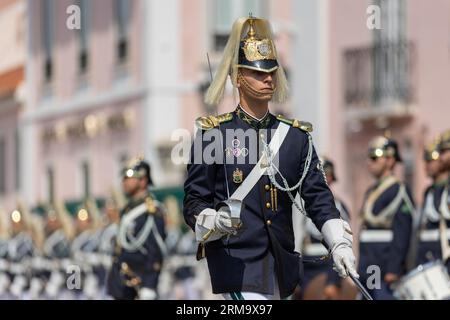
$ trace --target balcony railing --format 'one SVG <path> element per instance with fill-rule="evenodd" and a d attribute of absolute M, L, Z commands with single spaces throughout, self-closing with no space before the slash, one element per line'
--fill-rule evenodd
<path fill-rule="evenodd" d="M 389 42 L 372 45 L 372 47 L 352 49 L 345 51 L 344 58 L 345 101 L 347 106 L 353 110 L 358 109 L 387 108 L 391 105 L 410 105 L 414 100 L 414 47 L 411 43 L 405 42 Z"/>

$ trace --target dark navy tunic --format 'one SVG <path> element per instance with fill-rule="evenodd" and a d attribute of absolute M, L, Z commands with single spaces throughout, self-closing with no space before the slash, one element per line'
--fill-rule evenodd
<path fill-rule="evenodd" d="M 263 175 L 244 200 L 244 207 L 241 213 L 242 226 L 237 236 L 224 237 L 218 240 L 206 243 L 205 249 L 212 285 L 213 293 L 220 293 L 248 291 L 266 294 L 274 294 L 274 276 L 276 272 L 281 298 L 289 296 L 299 282 L 301 263 L 298 253 L 294 252 L 294 235 L 292 221 L 292 202 L 286 192 L 276 191 L 276 201 L 272 200 L 273 195 L 272 186 L 268 176 Z M 225 140 L 222 144 L 217 140 L 215 145 L 214 140 L 201 142 L 213 130 L 203 131 L 199 130 L 191 150 L 191 162 L 187 167 L 187 178 L 184 185 L 185 193 L 183 214 L 187 223 L 194 230 L 197 216 L 206 208 L 215 208 L 218 203 L 228 198 L 225 171 L 227 176 L 230 195 L 239 187 L 240 183 L 234 180 L 236 172 L 242 171 L 242 178 L 246 178 L 255 165 L 255 154 L 251 150 L 258 150 L 256 160 L 260 157 L 264 140 L 268 144 L 281 121 L 270 113 L 260 122 L 253 121 L 238 108 L 218 128 L 225 138 L 237 129 L 256 136 L 256 144 L 251 144 L 249 139 L 242 139 L 237 135 Z M 325 181 L 323 173 L 319 170 L 317 153 L 313 150 L 311 166 L 301 189 L 301 195 L 305 202 L 305 209 L 319 230 L 328 219 L 339 218 L 339 213 L 335 206 L 333 196 Z M 292 126 L 279 150 L 279 169 L 288 182 L 289 186 L 294 186 L 299 181 L 305 166 L 308 149 L 308 137 L 306 132 Z M 220 151 L 216 163 L 206 163 L 202 158 L 198 159 L 198 150 L 207 151 L 213 144 L 219 151 L 225 150 L 224 156 L 227 160 L 224 167 Z M 202 147 L 195 149 L 196 143 L 200 143 Z M 278 175 L 277 182 L 282 184 Z M 247 156 L 244 148 L 249 150 Z"/>
<path fill-rule="evenodd" d="M 379 223 L 375 223 L 371 221 L 363 214 L 363 223 L 361 232 L 360 247 L 360 251 L 359 274 L 364 281 L 371 274 L 367 274 L 367 268 L 372 265 L 379 266 L 380 268 L 382 279 L 386 273 L 392 273 L 400 276 L 406 272 L 406 262 L 410 241 L 412 226 L 412 210 L 411 206 L 412 202 L 408 203 L 403 197 L 396 207 L 392 209 L 390 213 L 384 219 L 380 219 Z M 400 187 L 404 187 L 410 200 L 411 198 L 409 190 L 401 182 L 397 181 L 373 199 L 373 206 L 372 213 L 375 217 L 379 216 L 381 212 L 393 204 L 400 191 Z M 367 242 L 363 241 L 362 234 L 366 230 L 370 231 L 383 230 L 392 232 L 391 241 L 386 241 L 382 240 L 378 241 L 371 241 Z M 368 190 L 365 197 L 365 206 L 372 193 L 385 181 L 381 180 Z"/>
<path fill-rule="evenodd" d="M 432 231 L 439 233 L 439 224 L 441 215 L 439 207 L 441 198 L 444 190 L 446 181 L 443 183 L 434 183 L 427 188 L 424 193 L 424 201 L 420 218 L 420 221 L 418 237 L 419 241 L 417 257 L 417 265 L 426 263 L 432 260 L 442 259 L 441 244 L 439 239 L 421 239 L 421 233 Z M 447 221 L 448 224 L 450 221 Z"/>
<path fill-rule="evenodd" d="M 163 253 L 160 248 L 156 239 L 153 230 L 149 235 L 144 243 L 145 253 L 138 251 L 129 251 L 117 245 L 113 258 L 113 264 L 107 280 L 109 294 L 116 299 L 134 299 L 137 295 L 137 289 L 144 287 L 156 290 L 163 261 Z M 149 216 L 153 217 L 157 229 L 162 239 L 166 238 L 164 217 L 159 207 L 155 213 L 146 212 L 136 218 L 134 228 L 134 236 L 137 236 L 146 223 Z M 138 287 L 131 287 L 124 284 L 130 277 L 121 273 L 121 269 L 122 263 L 126 263 L 131 271 L 133 277 L 137 277 L 141 281 Z M 145 198 L 137 200 L 131 200 L 121 212 L 122 216 L 144 202 Z"/>

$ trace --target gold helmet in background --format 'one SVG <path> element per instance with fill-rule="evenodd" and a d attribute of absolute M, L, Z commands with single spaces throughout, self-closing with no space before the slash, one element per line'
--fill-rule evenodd
<path fill-rule="evenodd" d="M 450 150 L 450 129 L 441 134 L 440 138 L 439 149 L 440 152 L 448 150 Z"/>
<path fill-rule="evenodd" d="M 424 160 L 428 162 L 431 161 L 438 160 L 440 155 L 440 140 L 438 137 L 431 142 L 426 145 L 424 151 Z"/>

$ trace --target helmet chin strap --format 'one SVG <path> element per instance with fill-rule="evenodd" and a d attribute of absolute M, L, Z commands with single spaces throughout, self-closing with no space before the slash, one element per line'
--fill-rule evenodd
<path fill-rule="evenodd" d="M 266 91 L 260 91 L 251 86 L 248 82 L 242 75 L 240 71 L 238 71 L 238 80 L 250 95 L 255 98 L 260 99 L 266 96 L 270 96 L 270 100 L 277 89 L 272 84 L 272 90 L 270 91 L 264 90 Z"/>

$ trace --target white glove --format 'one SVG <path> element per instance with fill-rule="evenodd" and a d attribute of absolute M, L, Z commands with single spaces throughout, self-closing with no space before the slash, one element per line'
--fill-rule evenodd
<path fill-rule="evenodd" d="M 12 285 L 11 283 L 10 291 L 14 296 L 20 299 L 27 282 L 26 278 L 22 275 L 16 275 L 14 278 Z"/>
<path fill-rule="evenodd" d="M 34 300 L 38 299 L 39 297 L 39 295 L 43 287 L 43 285 L 42 281 L 38 278 L 35 277 L 34 279 L 33 277 L 30 283 L 30 287 L 29 291 L 31 299 Z"/>
<path fill-rule="evenodd" d="M 99 292 L 98 280 L 96 276 L 91 273 L 86 276 L 86 277 L 84 284 L 83 292 L 88 299 L 93 299 L 94 301 L 97 297 Z"/>
<path fill-rule="evenodd" d="M 215 217 L 215 225 L 217 230 L 224 234 L 236 235 L 237 231 L 235 226 L 233 226 L 231 218 L 229 214 L 225 212 L 221 211 L 218 211 Z"/>
<path fill-rule="evenodd" d="M 351 228 L 347 222 L 341 219 L 331 219 L 326 221 L 322 228 L 321 232 L 333 258 L 334 264 L 334 270 L 338 272 L 341 277 L 345 278 L 350 274 L 356 278 L 360 278 L 355 268 L 356 260 L 352 248 L 353 238 Z"/>
<path fill-rule="evenodd" d="M 46 285 L 45 290 L 46 294 L 51 298 L 56 298 L 57 295 L 61 286 L 62 286 L 64 282 L 64 278 L 62 274 L 60 272 L 56 271 L 52 271 L 50 275 L 50 277 Z"/>
<path fill-rule="evenodd" d="M 8 288 L 10 284 L 10 282 L 9 278 L 6 274 L 2 273 L 0 273 L 0 295 L 4 294 Z"/>
<path fill-rule="evenodd" d="M 213 209 L 209 208 L 202 211 L 197 218 L 195 227 L 196 239 L 199 242 L 206 242 L 213 241 L 219 239 L 226 234 L 235 235 L 237 231 L 236 228 L 232 224 L 231 218 L 226 212 L 220 211 L 218 212 Z M 203 239 L 207 235 L 207 239 Z"/>
<path fill-rule="evenodd" d="M 156 300 L 157 296 L 156 291 L 152 289 L 143 287 L 145 288 L 141 288 L 138 293 L 138 299 L 141 300 Z"/>

